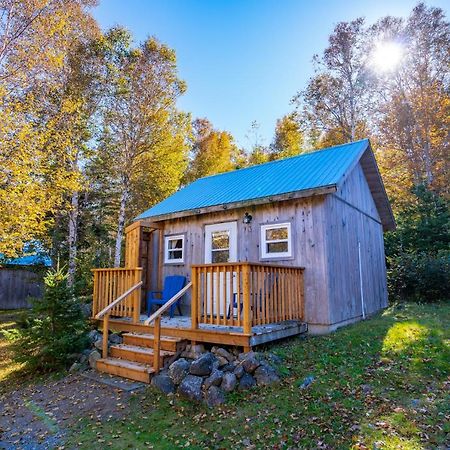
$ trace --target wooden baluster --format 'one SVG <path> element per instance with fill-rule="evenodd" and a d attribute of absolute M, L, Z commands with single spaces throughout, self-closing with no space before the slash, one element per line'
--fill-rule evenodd
<path fill-rule="evenodd" d="M 214 310 L 216 314 L 216 325 L 220 325 L 220 267 L 216 267 L 214 272 L 216 272 L 215 282 L 214 285 Z"/>
<path fill-rule="evenodd" d="M 92 317 L 96 315 L 99 310 L 98 307 L 98 274 L 95 270 L 93 273 L 93 298 Z"/>
<path fill-rule="evenodd" d="M 210 306 L 209 311 L 209 323 L 213 325 L 213 299 L 214 301 L 213 294 L 213 290 L 214 276 L 213 272 L 212 267 L 208 267 L 207 270 L 208 276 L 207 274 L 208 280 L 207 279 L 208 289 L 208 294 L 209 292 L 208 301 Z"/>
<path fill-rule="evenodd" d="M 242 268 L 243 280 L 243 330 L 244 334 L 251 334 L 252 325 L 251 327 L 252 319 L 251 315 L 250 294 L 250 269 L 249 264 L 244 264 Z"/>
<path fill-rule="evenodd" d="M 109 328 L 109 316 L 110 316 L 109 312 L 104 316 L 103 325 L 103 332 L 102 353 L 102 358 L 106 359 L 108 356 L 108 340 L 109 332 L 108 334 Z"/>
<path fill-rule="evenodd" d="M 191 303 L 191 329 L 198 329 L 198 313 L 200 300 L 199 295 L 199 285 L 198 281 L 199 273 L 198 269 L 192 266 L 191 273 L 191 279 L 193 284 L 192 288 Z"/>
<path fill-rule="evenodd" d="M 292 292 L 292 277 L 293 269 L 289 269 L 288 274 L 288 287 L 289 307 L 289 320 L 295 319 L 295 297 Z"/>
<path fill-rule="evenodd" d="M 223 317 L 222 321 L 223 325 L 227 325 L 227 313 L 226 309 L 227 299 L 227 276 L 229 272 L 228 271 L 229 267 L 225 266 L 223 266 L 223 287 L 222 292 L 223 296 L 222 303 L 222 309 Z"/>
<path fill-rule="evenodd" d="M 229 297 L 228 308 L 226 308 L 227 301 L 226 303 L 225 301 L 225 316 L 227 319 L 228 315 L 228 311 L 229 313 L 229 318 L 227 321 L 228 324 L 232 326 L 234 325 L 234 310 L 233 306 L 234 300 L 234 266 L 232 265 L 228 268 L 230 269 L 229 286 Z"/>
<path fill-rule="evenodd" d="M 286 306 L 287 308 L 286 302 L 285 287 L 286 283 L 285 274 L 285 268 L 281 268 L 277 270 L 279 270 L 281 277 L 281 287 L 280 285 L 281 291 L 281 320 L 284 321 L 286 320 Z"/>
<path fill-rule="evenodd" d="M 158 374 L 160 369 L 160 344 L 161 322 L 161 316 L 158 316 L 155 320 L 154 324 L 153 335 L 153 341 L 154 339 L 153 348 L 153 367 L 155 371 L 155 374 Z"/>
<path fill-rule="evenodd" d="M 305 321 L 305 299 L 304 294 L 305 296 L 304 289 L 304 272 L 302 268 L 299 272 L 300 280 L 300 296 L 299 294 L 300 300 L 300 316 L 301 320 Z"/>
<path fill-rule="evenodd" d="M 140 320 L 140 316 L 141 294 L 141 287 L 134 292 L 133 303 L 133 323 L 137 324 Z M 142 280 L 142 270 L 137 269 L 134 271 L 134 275 L 135 279 L 133 284 L 135 284 Z"/>
<path fill-rule="evenodd" d="M 237 326 L 242 326 L 241 315 L 241 307 L 240 307 L 242 299 L 241 296 L 241 270 L 242 266 L 237 264 L 236 269 L 236 277 L 237 291 L 236 295 L 237 313 Z M 232 313 L 234 314 L 234 310 Z"/>

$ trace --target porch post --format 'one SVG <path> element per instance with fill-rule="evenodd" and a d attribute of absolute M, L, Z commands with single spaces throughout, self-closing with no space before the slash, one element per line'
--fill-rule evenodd
<path fill-rule="evenodd" d="M 197 268 L 192 266 L 191 271 L 192 292 L 191 299 L 191 329 L 198 329 L 198 313 L 199 309 L 198 300 Z"/>
<path fill-rule="evenodd" d="M 251 322 L 251 316 L 250 293 L 250 265 L 247 263 L 242 266 L 243 282 L 243 330 L 244 334 L 251 334 L 252 327 Z"/>

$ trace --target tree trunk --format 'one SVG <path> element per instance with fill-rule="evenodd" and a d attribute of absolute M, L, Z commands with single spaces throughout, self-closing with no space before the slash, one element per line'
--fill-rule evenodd
<path fill-rule="evenodd" d="M 69 245 L 68 276 L 67 283 L 68 287 L 73 287 L 75 279 L 76 267 L 77 245 L 78 229 L 79 201 L 79 192 L 75 191 L 72 195 L 71 204 L 71 209 L 69 213 L 69 237 L 68 241 Z"/>
<path fill-rule="evenodd" d="M 115 247 L 114 267 L 120 267 L 121 257 L 121 250 L 124 231 L 125 221 L 125 216 L 126 208 L 129 196 L 129 190 L 128 183 L 125 183 L 122 193 L 121 197 L 119 213 L 118 220 L 118 224 Z"/>

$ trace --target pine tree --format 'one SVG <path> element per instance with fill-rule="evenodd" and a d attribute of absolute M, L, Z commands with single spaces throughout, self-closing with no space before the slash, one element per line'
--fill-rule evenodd
<path fill-rule="evenodd" d="M 34 299 L 32 309 L 24 321 L 23 326 L 6 332 L 6 336 L 12 343 L 12 348 L 17 361 L 26 363 L 29 369 L 47 371 L 63 366 L 72 360 L 74 354 L 82 350 L 88 344 L 87 335 L 88 325 L 81 308 L 80 302 L 73 296 L 71 291 L 67 286 L 67 274 L 59 269 L 49 271 L 44 278 L 45 289 L 43 299 Z"/>

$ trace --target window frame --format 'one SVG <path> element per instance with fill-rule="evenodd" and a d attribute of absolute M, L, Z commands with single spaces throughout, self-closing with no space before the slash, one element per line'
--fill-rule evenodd
<path fill-rule="evenodd" d="M 184 264 L 185 260 L 185 248 L 186 238 L 185 234 L 175 234 L 171 235 L 164 235 L 164 264 Z M 180 240 L 181 238 L 182 243 L 182 247 L 179 249 L 169 249 L 169 242 L 173 240 Z M 169 259 L 169 255 L 170 251 L 181 251 L 182 257 L 175 259 Z"/>
<path fill-rule="evenodd" d="M 266 223 L 260 225 L 260 260 L 286 259 L 293 259 L 293 228 L 291 222 L 277 222 L 275 223 Z M 266 235 L 266 230 L 276 229 L 280 228 L 287 228 L 288 235 L 286 239 L 271 240 L 267 240 Z M 287 246 L 288 248 L 286 252 L 281 252 L 271 253 L 267 251 L 267 244 L 272 243 L 277 243 L 280 242 L 287 242 Z"/>

